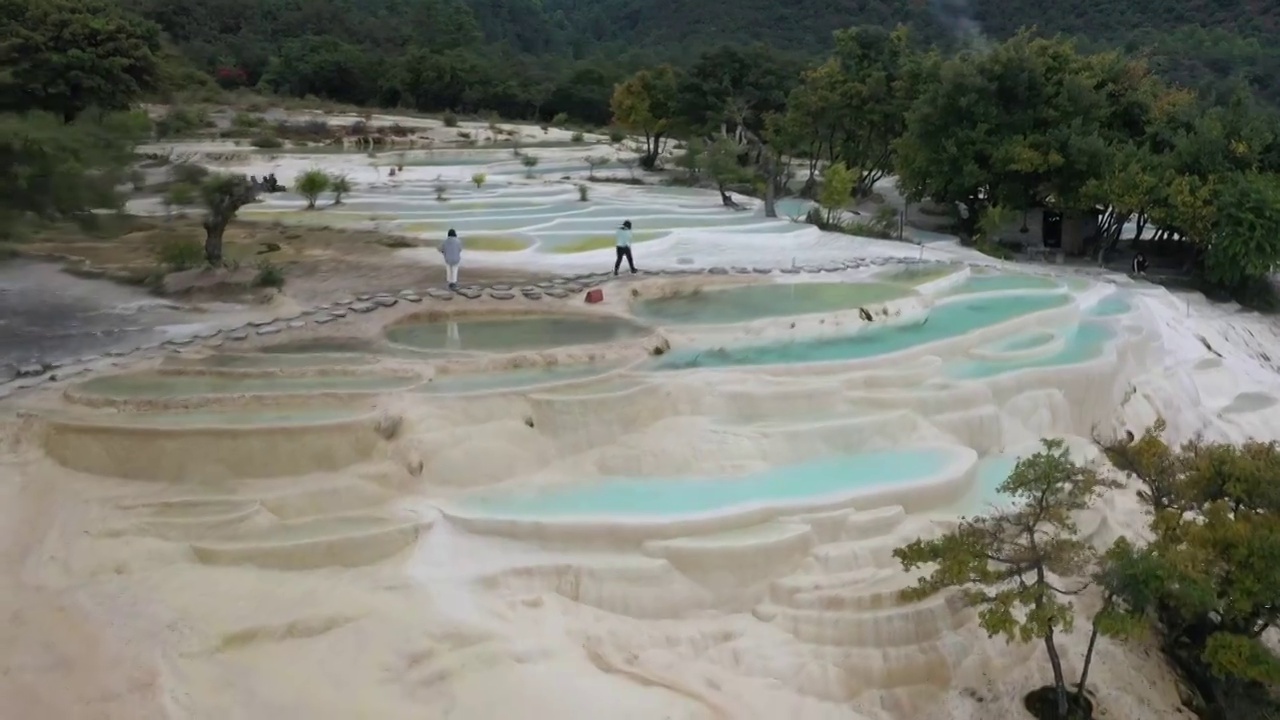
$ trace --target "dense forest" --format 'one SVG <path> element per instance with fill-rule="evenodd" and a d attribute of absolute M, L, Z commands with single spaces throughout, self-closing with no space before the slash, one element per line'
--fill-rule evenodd
<path fill-rule="evenodd" d="M 952 52 L 967 45 L 1006 40 L 1022 28 L 1035 27 L 1041 35 L 1069 35 L 1090 51 L 1115 48 L 1145 56 L 1160 75 L 1179 84 L 1226 97 L 1240 86 L 1273 103 L 1280 102 L 1280 45 L 1267 41 L 1280 31 L 1280 5 L 1239 0 L 1185 0 L 1046 4 L 1020 0 L 806 0 L 782 6 L 770 0 L 739 0 L 731 4 L 684 0 L 266 0 L 119 0 L 125 7 L 154 22 L 172 44 L 202 72 L 219 75 L 223 85 L 246 85 L 358 104 L 409 105 L 422 109 L 491 110 L 513 117 L 565 113 L 600 124 L 609 87 L 631 71 L 663 61 L 686 65 L 705 49 L 727 45 L 765 44 L 778 54 L 809 61 L 832 50 L 832 30 L 849 26 L 909 27 L 914 42 Z"/>

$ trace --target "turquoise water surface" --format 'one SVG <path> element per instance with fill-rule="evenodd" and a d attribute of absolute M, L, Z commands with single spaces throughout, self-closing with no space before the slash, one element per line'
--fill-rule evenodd
<path fill-rule="evenodd" d="M 1121 315 L 1131 312 L 1133 308 L 1126 296 L 1122 293 L 1114 293 L 1103 298 L 1087 312 L 1089 315 L 1097 317 L 1107 317 Z"/>
<path fill-rule="evenodd" d="M 903 286 L 876 282 L 854 283 L 771 283 L 705 291 L 641 301 L 632 306 L 634 314 L 644 320 L 660 324 L 725 324 L 745 322 L 764 318 L 835 312 L 907 297 L 911 292 Z"/>
<path fill-rule="evenodd" d="M 1107 343 L 1115 337 L 1114 331 L 1101 322 L 1084 322 L 1072 333 L 1068 334 L 1063 348 L 1056 353 L 1036 358 L 1012 360 L 974 360 L 948 365 L 945 369 L 946 376 L 956 379 L 974 379 L 985 378 L 1020 370 L 1070 365 L 1085 362 L 1099 356 Z"/>
<path fill-rule="evenodd" d="M 422 350 L 449 350 L 483 352 L 507 352 L 553 348 L 565 346 L 611 342 L 645 336 L 649 330 L 624 318 L 553 316 L 531 316 L 505 319 L 461 319 L 454 321 L 411 322 L 390 326 L 385 333 L 391 342 Z"/>
<path fill-rule="evenodd" d="M 541 367 L 479 373 L 468 373 L 439 376 L 418 387 L 419 392 L 437 394 L 464 393 L 515 389 L 588 378 L 604 374 L 614 369 L 614 366 L 581 364 L 574 365 Z"/>
<path fill-rule="evenodd" d="M 809 499 L 929 478 L 944 470 L 956 459 L 956 453 L 941 449 L 912 450 L 908 449 L 835 457 L 771 469 L 767 471 L 735 478 L 612 478 L 542 491 L 466 501 L 463 505 L 469 511 L 502 516 L 673 516 L 710 513 L 753 504 L 797 504 Z"/>
<path fill-rule="evenodd" d="M 973 275 L 950 292 L 955 295 L 996 292 L 1035 290 L 1049 290 L 1060 289 L 1064 286 L 1049 278 L 1021 275 Z"/>
<path fill-rule="evenodd" d="M 1072 301 L 1070 295 L 1038 293 L 1029 295 L 964 298 L 934 307 L 925 322 L 906 326 L 872 328 L 852 336 L 728 349 L 685 350 L 669 353 L 650 367 L 656 370 L 675 370 L 699 368 L 856 360 L 904 351 L 927 344 L 959 337 L 968 333 L 1033 313 L 1063 307 Z"/>

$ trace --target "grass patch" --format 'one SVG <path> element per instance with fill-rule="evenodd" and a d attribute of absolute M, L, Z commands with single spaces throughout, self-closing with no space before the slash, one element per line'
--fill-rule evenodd
<path fill-rule="evenodd" d="M 597 236 L 590 236 L 570 242 L 554 246 L 549 251 L 559 254 L 570 254 L 611 248 L 615 246 L 615 237 L 611 235 L 601 235 Z M 632 240 L 633 244 L 654 239 L 662 233 L 635 233 Z"/>

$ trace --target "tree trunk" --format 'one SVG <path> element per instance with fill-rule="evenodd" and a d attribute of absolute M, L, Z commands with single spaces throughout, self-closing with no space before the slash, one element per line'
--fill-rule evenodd
<path fill-rule="evenodd" d="M 216 266 L 222 264 L 223 242 L 223 236 L 228 222 L 210 216 L 203 224 L 206 232 L 205 246 L 205 259 L 211 265 Z"/>
<path fill-rule="evenodd" d="M 1095 617 L 1083 664 L 1077 689 L 1077 695 L 1083 698 L 1086 690 L 1088 677 L 1095 648 L 1100 632 L 1098 624 Z M 1104 603 L 1104 610 L 1109 606 L 1110 602 L 1109 600 Z"/>
<path fill-rule="evenodd" d="M 772 151 L 762 147 L 760 156 L 765 178 L 764 208 L 765 218 L 777 218 L 776 202 L 777 196 L 777 183 L 779 172 L 778 159 Z"/>
<path fill-rule="evenodd" d="M 1046 649 L 1049 655 L 1057 698 L 1057 710 L 1060 718 L 1067 718 L 1069 709 L 1068 698 L 1064 675 L 1060 658 L 1057 651 L 1052 629 L 1050 629 L 1044 638 Z"/>

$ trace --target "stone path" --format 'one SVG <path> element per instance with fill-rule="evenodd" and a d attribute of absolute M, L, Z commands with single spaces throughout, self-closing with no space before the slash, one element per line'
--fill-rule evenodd
<path fill-rule="evenodd" d="M 271 336 L 306 328 L 309 324 L 324 325 L 345 320 L 355 315 L 364 315 L 402 303 L 444 303 L 488 298 L 503 301 L 522 297 L 529 300 L 565 299 L 617 279 L 609 271 L 562 277 L 521 286 L 499 283 L 488 285 L 462 285 L 455 292 L 437 288 L 400 290 L 396 293 L 361 294 L 308 308 L 299 313 L 201 333 L 125 350 L 117 350 L 102 355 L 31 363 L 19 369 L 18 377 L 0 383 L 0 399 L 19 390 L 85 373 L 109 361 L 161 352 L 181 352 L 201 340 L 204 347 L 215 348 L 248 340 L 251 336 Z M 856 258 L 852 260 L 778 269 L 761 267 L 720 267 L 679 269 L 655 271 L 641 270 L 637 275 L 648 276 L 815 274 L 893 265 L 934 265 L 957 264 L 945 261 L 904 258 Z"/>

